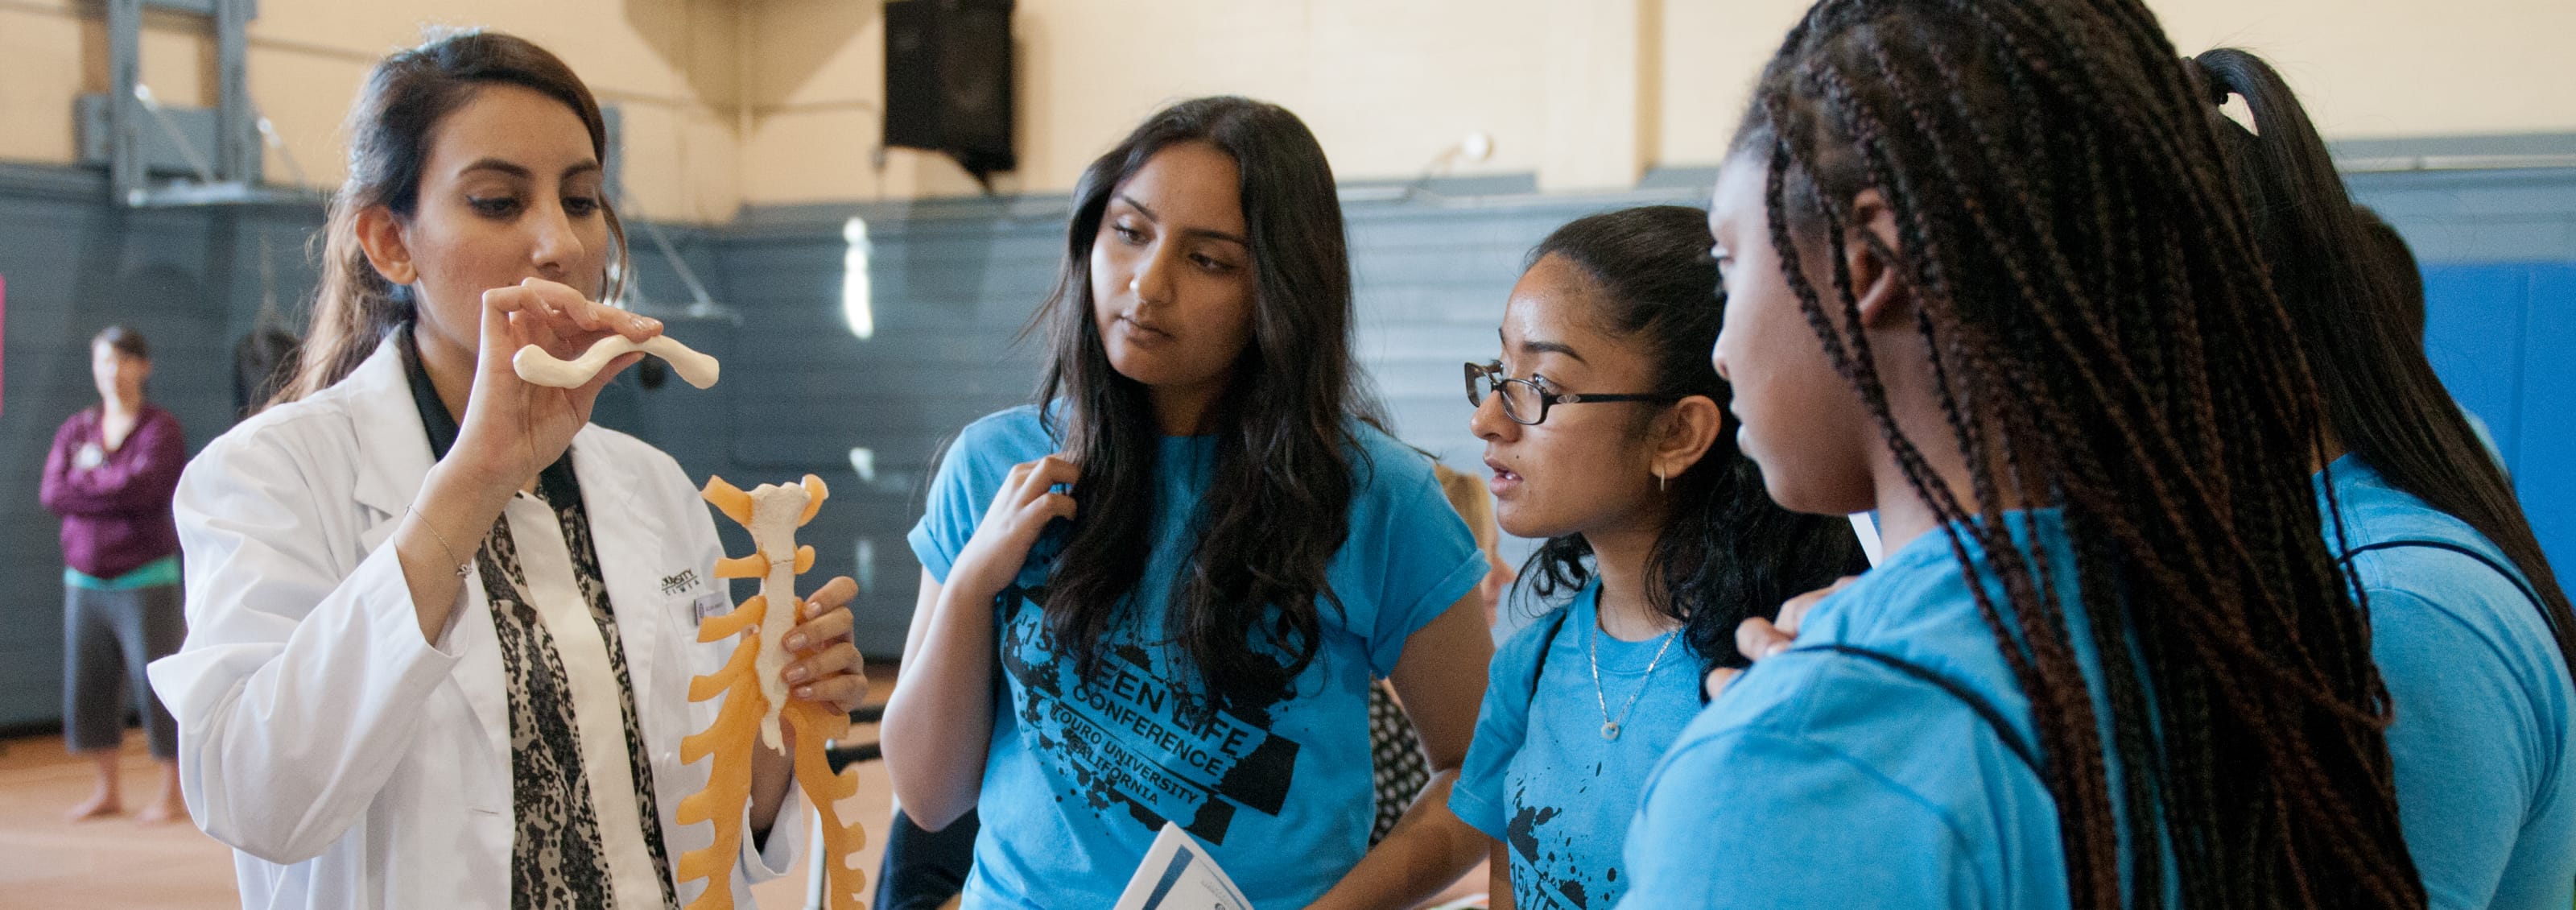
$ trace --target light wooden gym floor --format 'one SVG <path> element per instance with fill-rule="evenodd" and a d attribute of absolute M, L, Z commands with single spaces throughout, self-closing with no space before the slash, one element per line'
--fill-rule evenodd
<path fill-rule="evenodd" d="M 92 767 L 87 759 L 67 753 L 58 734 L 0 741 L 0 906 L 30 910 L 117 908 L 123 910 L 228 910 L 240 907 L 230 850 L 184 821 L 146 826 L 132 817 L 158 793 L 159 773 L 140 730 L 128 730 L 121 756 L 124 815 L 78 822 L 66 821 L 64 813 L 92 793 Z M 867 871 L 871 899 L 882 847 L 875 841 L 891 814 L 891 788 L 881 762 L 867 762 L 844 772 L 860 776 L 860 790 L 843 809 L 854 812 L 871 835 L 857 866 Z M 764 910 L 798 910 L 805 907 L 806 873 L 754 886 L 754 896 Z M 870 667 L 877 699 L 892 688 L 892 672 Z M 853 727 L 852 741 L 874 741 L 874 724 Z"/>

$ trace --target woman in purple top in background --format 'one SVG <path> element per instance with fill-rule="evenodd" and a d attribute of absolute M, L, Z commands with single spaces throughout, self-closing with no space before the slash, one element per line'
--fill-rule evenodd
<path fill-rule="evenodd" d="M 74 414 L 58 431 L 47 460 L 40 493 L 43 506 L 63 518 L 61 538 L 66 563 L 64 727 L 69 750 L 92 757 L 98 774 L 95 795 L 69 813 L 74 821 L 121 812 L 117 767 L 129 692 L 142 711 L 152 754 L 163 768 L 161 793 L 140 817 L 145 821 L 166 821 L 184 814 L 175 764 L 176 724 L 145 679 L 145 664 L 179 649 L 185 635 L 172 498 L 187 455 L 182 428 L 171 414 L 144 401 L 144 384 L 152 368 L 144 337 L 123 326 L 110 326 L 92 340 L 92 372 L 102 403 Z"/>

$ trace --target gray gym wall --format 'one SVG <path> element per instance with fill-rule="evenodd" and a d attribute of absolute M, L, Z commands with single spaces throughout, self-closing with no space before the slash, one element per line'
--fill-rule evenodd
<path fill-rule="evenodd" d="M 814 473 L 829 483 L 834 499 L 800 536 L 821 553 L 811 580 L 852 573 L 866 583 L 856 607 L 860 648 L 880 657 L 898 653 L 919 573 L 905 539 L 940 444 L 977 415 L 1028 400 L 1041 351 L 1013 340 L 1052 284 L 1062 243 L 1064 198 L 1029 198 L 753 208 L 722 228 L 669 228 L 674 244 L 732 318 L 688 319 L 675 314 L 689 296 L 644 234 L 634 231 L 638 288 L 675 336 L 724 360 L 725 382 L 704 392 L 675 381 L 648 392 L 627 381 L 604 397 L 597 419 L 669 450 L 697 480 L 716 474 L 745 487 Z M 0 517 L 0 566 L 19 583 L 0 609 L 0 728 L 50 725 L 59 719 L 61 645 L 58 522 L 35 499 L 51 434 L 70 412 L 93 403 L 85 342 L 102 326 L 121 320 L 145 332 L 157 355 L 152 397 L 185 423 L 193 451 L 230 424 L 231 346 L 258 321 L 264 255 L 275 300 L 297 319 L 317 273 L 305 245 L 320 216 L 309 209 L 131 210 L 109 204 L 103 177 L 77 168 L 0 165 L 0 279 L 6 279 L 5 370 L 0 382 Z M 2576 216 L 2576 169 L 2358 174 L 2353 186 L 2416 243 L 2432 288 L 2430 350 L 2457 395 L 2494 427 L 2544 541 L 2563 563 L 2576 546 L 2576 389 Z M 1360 357 L 1403 439 L 1464 470 L 1480 471 L 1480 445 L 1466 430 L 1458 363 L 1491 356 L 1502 301 L 1528 248 L 1561 222 L 1619 205 L 1704 201 L 1707 170 L 1658 171 L 1635 193 L 1582 197 L 1536 195 L 1527 177 L 1432 183 L 1426 192 L 1362 185 L 1345 191 L 1359 307 Z M 841 314 L 845 224 L 865 217 L 872 242 L 874 337 L 855 339 Z M 2424 140 L 2338 149 L 2384 157 L 2576 152 L 2576 136 Z M 874 479 L 862 481 L 848 457 L 853 446 L 873 451 Z M 731 553 L 748 550 L 746 537 L 719 519 Z"/>

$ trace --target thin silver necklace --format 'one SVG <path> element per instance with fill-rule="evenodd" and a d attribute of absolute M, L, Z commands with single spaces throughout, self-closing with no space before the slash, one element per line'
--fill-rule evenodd
<path fill-rule="evenodd" d="M 1628 700 L 1615 720 L 1608 710 L 1599 672 L 1597 656 L 1597 638 L 1601 634 L 1599 618 L 1596 611 L 1596 622 L 1587 634 L 1587 654 L 1596 696 L 1604 722 L 1599 732 L 1605 741 L 1616 741 L 1621 734 L 1624 722 L 1630 715 L 1646 689 L 1652 685 L 1652 673 L 1681 630 L 1677 628 L 1663 635 L 1664 641 L 1648 664 L 1639 687 Z"/>

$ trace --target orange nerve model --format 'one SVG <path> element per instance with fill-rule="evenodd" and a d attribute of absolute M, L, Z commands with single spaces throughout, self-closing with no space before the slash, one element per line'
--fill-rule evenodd
<path fill-rule="evenodd" d="M 705 730 L 683 739 L 682 760 L 689 764 L 713 754 L 715 762 L 704 790 L 683 800 L 676 816 L 682 825 L 739 818 L 749 800 L 753 735 L 774 749 L 782 749 L 781 717 L 795 733 L 795 779 L 821 818 L 823 835 L 817 847 L 827 859 L 829 906 L 833 910 L 860 910 L 864 873 L 846 864 L 865 843 L 865 831 L 855 822 L 842 822 L 836 803 L 856 793 L 856 778 L 832 774 L 825 753 L 826 742 L 847 734 L 848 716 L 820 703 L 790 698 L 778 672 L 789 656 L 780 639 L 805 617 L 806 602 L 794 594 L 794 576 L 812 568 L 814 548 L 794 544 L 795 529 L 810 521 L 829 494 L 821 480 L 810 473 L 799 483 L 760 486 L 746 493 L 719 477 L 710 479 L 701 496 L 752 534 L 755 553 L 719 561 L 714 574 L 722 579 L 760 578 L 760 592 L 727 614 L 703 621 L 699 640 L 712 643 L 747 631 L 723 670 L 692 679 L 689 696 L 693 702 L 726 695 L 716 720 Z M 740 827 L 717 823 L 715 843 L 682 856 L 678 880 L 704 879 L 708 884 L 688 910 L 732 910 L 728 881 L 737 852 Z"/>

